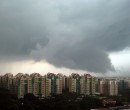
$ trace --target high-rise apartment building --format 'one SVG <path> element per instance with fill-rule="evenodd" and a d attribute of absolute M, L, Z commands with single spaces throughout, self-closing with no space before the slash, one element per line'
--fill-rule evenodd
<path fill-rule="evenodd" d="M 89 74 L 83 74 L 85 75 L 81 76 L 80 83 L 81 89 L 80 87 L 81 91 L 80 89 L 81 94 L 90 95 L 96 94 L 95 93 L 95 78 L 93 77 Z"/>
<path fill-rule="evenodd" d="M 26 75 L 21 75 L 23 76 L 19 77 L 19 79 L 18 83 L 19 81 L 18 90 L 18 95 L 19 97 L 23 97 L 25 95 L 23 94 L 32 93 L 36 96 L 41 97 L 46 97 L 51 95 L 51 80 L 46 77 L 46 75 L 44 76 L 42 76 L 38 73 L 34 73 L 30 75 L 31 76 L 24 74 Z"/>
<path fill-rule="evenodd" d="M 53 73 L 48 73 L 47 76 L 47 78 L 51 80 L 51 95 L 62 94 L 62 75 L 61 74 L 57 74 L 57 75 Z"/>
<path fill-rule="evenodd" d="M 2 77 L 1 78 L 1 87 L 3 87 L 10 90 L 13 94 L 14 93 L 18 95 L 18 97 L 22 97 L 26 94 L 28 93 L 32 93 L 36 96 L 41 97 L 46 97 L 51 95 L 51 81 L 49 78 L 48 79 L 46 75 L 44 76 L 42 76 L 38 73 L 34 73 L 30 75 L 21 73 L 18 73 L 17 75 L 13 77 L 13 75 L 11 74 L 7 74 Z"/>
<path fill-rule="evenodd" d="M 95 78 L 93 77 L 89 74 L 85 74 L 81 76 L 78 74 L 73 73 L 69 78 L 69 92 L 74 92 L 80 94 L 87 95 L 91 95 L 95 94 Z"/>
<path fill-rule="evenodd" d="M 64 75 L 62 78 L 62 90 L 64 91 L 68 90 L 69 86 L 68 80 L 70 79 L 68 77 Z"/>
<path fill-rule="evenodd" d="M 14 88 L 18 90 L 16 91 L 18 95 L 18 97 L 23 97 L 25 93 L 26 95 L 28 92 L 28 86 L 30 86 L 29 82 L 28 84 L 29 79 L 29 75 L 27 73 L 26 75 L 19 73 L 20 74 L 16 75 L 15 84 L 14 86 L 16 87 Z M 30 89 L 30 88 L 29 87 L 29 89 Z"/>
<path fill-rule="evenodd" d="M 118 82 L 115 80 L 109 80 L 108 83 L 108 95 L 112 96 L 117 95 L 118 95 Z"/>
<path fill-rule="evenodd" d="M 29 74 L 18 73 L 17 75 L 13 76 L 13 74 L 8 73 L 3 76 L 0 76 L 0 87 L 3 87 L 10 90 L 13 94 L 14 93 L 18 95 L 18 97 L 23 97 L 25 94 L 30 93 L 31 93 L 38 97 L 45 97 L 54 95 L 58 94 L 62 94 L 62 91 L 65 90 L 69 90 L 69 92 L 72 92 L 85 95 L 91 95 L 95 94 L 95 78 L 93 77 L 89 74 L 80 75 L 76 73 L 72 73 L 71 76 L 67 77 L 68 76 L 64 76 L 60 73 L 56 74 L 52 73 L 48 73 L 48 74 L 43 76 L 38 73 L 33 73 L 29 75 Z"/>
<path fill-rule="evenodd" d="M 69 92 L 73 92 L 81 94 L 80 93 L 80 75 L 75 73 L 72 73 L 70 77 L 69 78 Z"/>
<path fill-rule="evenodd" d="M 98 79 L 98 85 L 97 83 L 98 89 L 97 93 L 98 92 L 101 94 L 113 96 L 114 95 L 118 95 L 118 82 L 114 79 Z"/>
<path fill-rule="evenodd" d="M 41 89 L 42 97 L 46 97 L 51 95 L 51 80 L 48 78 L 47 78 L 46 74 L 45 76 L 42 76 L 41 81 Z"/>
<path fill-rule="evenodd" d="M 118 80 L 118 84 L 119 92 L 123 92 L 125 90 L 130 89 L 130 79 L 120 79 L 122 80 Z"/>
<path fill-rule="evenodd" d="M 0 86 L 5 88 L 7 89 L 10 89 L 10 87 L 12 83 L 13 74 L 9 73 L 4 74 L 6 75 L 0 77 L 0 81 L 1 79 L 0 83 L 1 81 Z"/>

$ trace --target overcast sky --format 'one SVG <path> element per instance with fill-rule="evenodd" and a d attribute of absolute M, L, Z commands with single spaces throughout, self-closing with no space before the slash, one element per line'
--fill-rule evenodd
<path fill-rule="evenodd" d="M 82 73 L 88 72 L 92 73 L 96 75 L 111 75 L 115 76 L 122 75 L 129 75 L 130 55 L 130 13 L 129 15 L 130 9 L 130 0 L 20 0 L 0 0 L 0 74 L 3 74 L 7 72 L 11 72 L 15 74 L 19 72 L 27 73 L 38 72 L 43 74 L 49 72 L 62 73 L 67 74 L 71 74 L 71 72 Z"/>

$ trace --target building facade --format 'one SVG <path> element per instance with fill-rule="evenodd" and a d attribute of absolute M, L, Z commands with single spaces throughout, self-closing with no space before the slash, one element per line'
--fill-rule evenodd
<path fill-rule="evenodd" d="M 94 95 L 95 93 L 95 78 L 93 77 L 89 74 L 85 74 L 82 76 L 81 77 L 80 83 L 82 84 L 80 84 L 81 88 L 80 92 L 82 93 L 80 94 L 90 95 Z"/>
<path fill-rule="evenodd" d="M 79 94 L 88 95 L 94 95 L 95 93 L 95 78 L 93 77 L 89 74 L 85 74 L 81 76 L 78 74 L 73 73 L 69 78 L 69 92 L 74 92 Z"/>
<path fill-rule="evenodd" d="M 98 79 L 98 84 L 97 85 L 98 87 L 97 92 L 104 95 L 115 96 L 113 95 L 118 95 L 118 82 L 114 79 Z"/>
<path fill-rule="evenodd" d="M 47 76 L 47 78 L 51 80 L 51 95 L 62 94 L 62 76 L 63 78 L 62 74 L 57 74 L 57 75 L 53 73 L 48 73 Z"/>
<path fill-rule="evenodd" d="M 56 74 L 52 73 L 47 73 L 47 74 L 43 76 L 38 73 L 33 73 L 29 75 L 29 74 L 18 73 L 17 75 L 13 76 L 13 74 L 9 73 L 6 74 L 0 77 L 0 87 L 2 87 L 8 89 L 13 93 L 17 94 L 19 98 L 22 97 L 24 97 L 25 94 L 30 93 L 34 94 L 37 97 L 46 97 L 55 95 L 60 94 L 62 94 L 62 91 L 67 91 L 67 90 L 72 93 L 76 93 L 84 95 L 91 95 L 95 94 L 95 78 L 93 77 L 89 74 L 80 75 L 76 73 L 72 73 L 69 77 L 65 76 L 60 73 Z"/>

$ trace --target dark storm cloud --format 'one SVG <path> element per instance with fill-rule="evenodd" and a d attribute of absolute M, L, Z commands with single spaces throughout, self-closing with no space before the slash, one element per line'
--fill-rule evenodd
<path fill-rule="evenodd" d="M 24 3 L 25 7 L 23 6 L 23 7 L 15 1 L 11 1 L 13 2 L 11 3 L 8 1 L 0 1 L 1 2 L 0 5 L 0 51 L 1 55 L 8 55 L 6 56 L 15 55 L 17 56 L 29 55 L 30 51 L 37 48 L 36 47 L 39 43 L 41 46 L 45 46 L 48 42 L 49 40 L 47 37 L 47 32 L 45 27 L 43 26 L 38 26 L 39 24 L 39 22 L 35 21 L 35 16 L 31 14 L 31 10 L 29 13 L 29 8 L 27 11 L 27 7 Z M 22 5 L 24 4 L 20 4 Z"/>
<path fill-rule="evenodd" d="M 35 1 L 37 0 L 27 0 L 29 1 L 24 0 L 20 2 L 13 0 L 11 2 L 8 0 L 6 1 L 0 1 L 0 15 L 2 16 L 0 19 L 0 48 L 1 54 L 11 54 L 19 56 L 19 54 L 25 55 L 29 55 L 36 60 L 41 60 L 43 59 L 52 64 L 58 67 L 65 67 L 75 69 L 86 70 L 94 72 L 100 72 L 104 73 L 111 70 L 113 71 L 114 69 L 108 56 L 110 52 L 116 51 L 120 51 L 130 46 L 130 36 L 129 38 L 130 33 L 129 28 L 130 30 L 130 17 L 129 12 L 130 10 L 129 5 L 130 1 L 128 0 L 125 1 L 121 0 L 116 1 L 98 0 L 85 1 L 75 0 L 57 0 L 53 1 L 43 0 Z"/>

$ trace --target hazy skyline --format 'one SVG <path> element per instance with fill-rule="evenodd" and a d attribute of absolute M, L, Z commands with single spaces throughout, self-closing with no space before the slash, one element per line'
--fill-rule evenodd
<path fill-rule="evenodd" d="M 129 8 L 130 0 L 81 0 L 30 0 L 24 0 L 20 1 L 16 0 L 1 0 L 0 3 L 0 73 L 3 74 L 6 72 L 11 72 L 16 74 L 18 72 L 43 72 L 57 72 L 69 74 L 72 72 L 77 72 L 81 73 L 86 72 L 91 72 L 97 74 L 97 73 L 114 75 L 129 75 L 129 65 L 130 57 L 129 59 L 130 51 L 130 14 L 129 16 L 130 6 Z"/>

